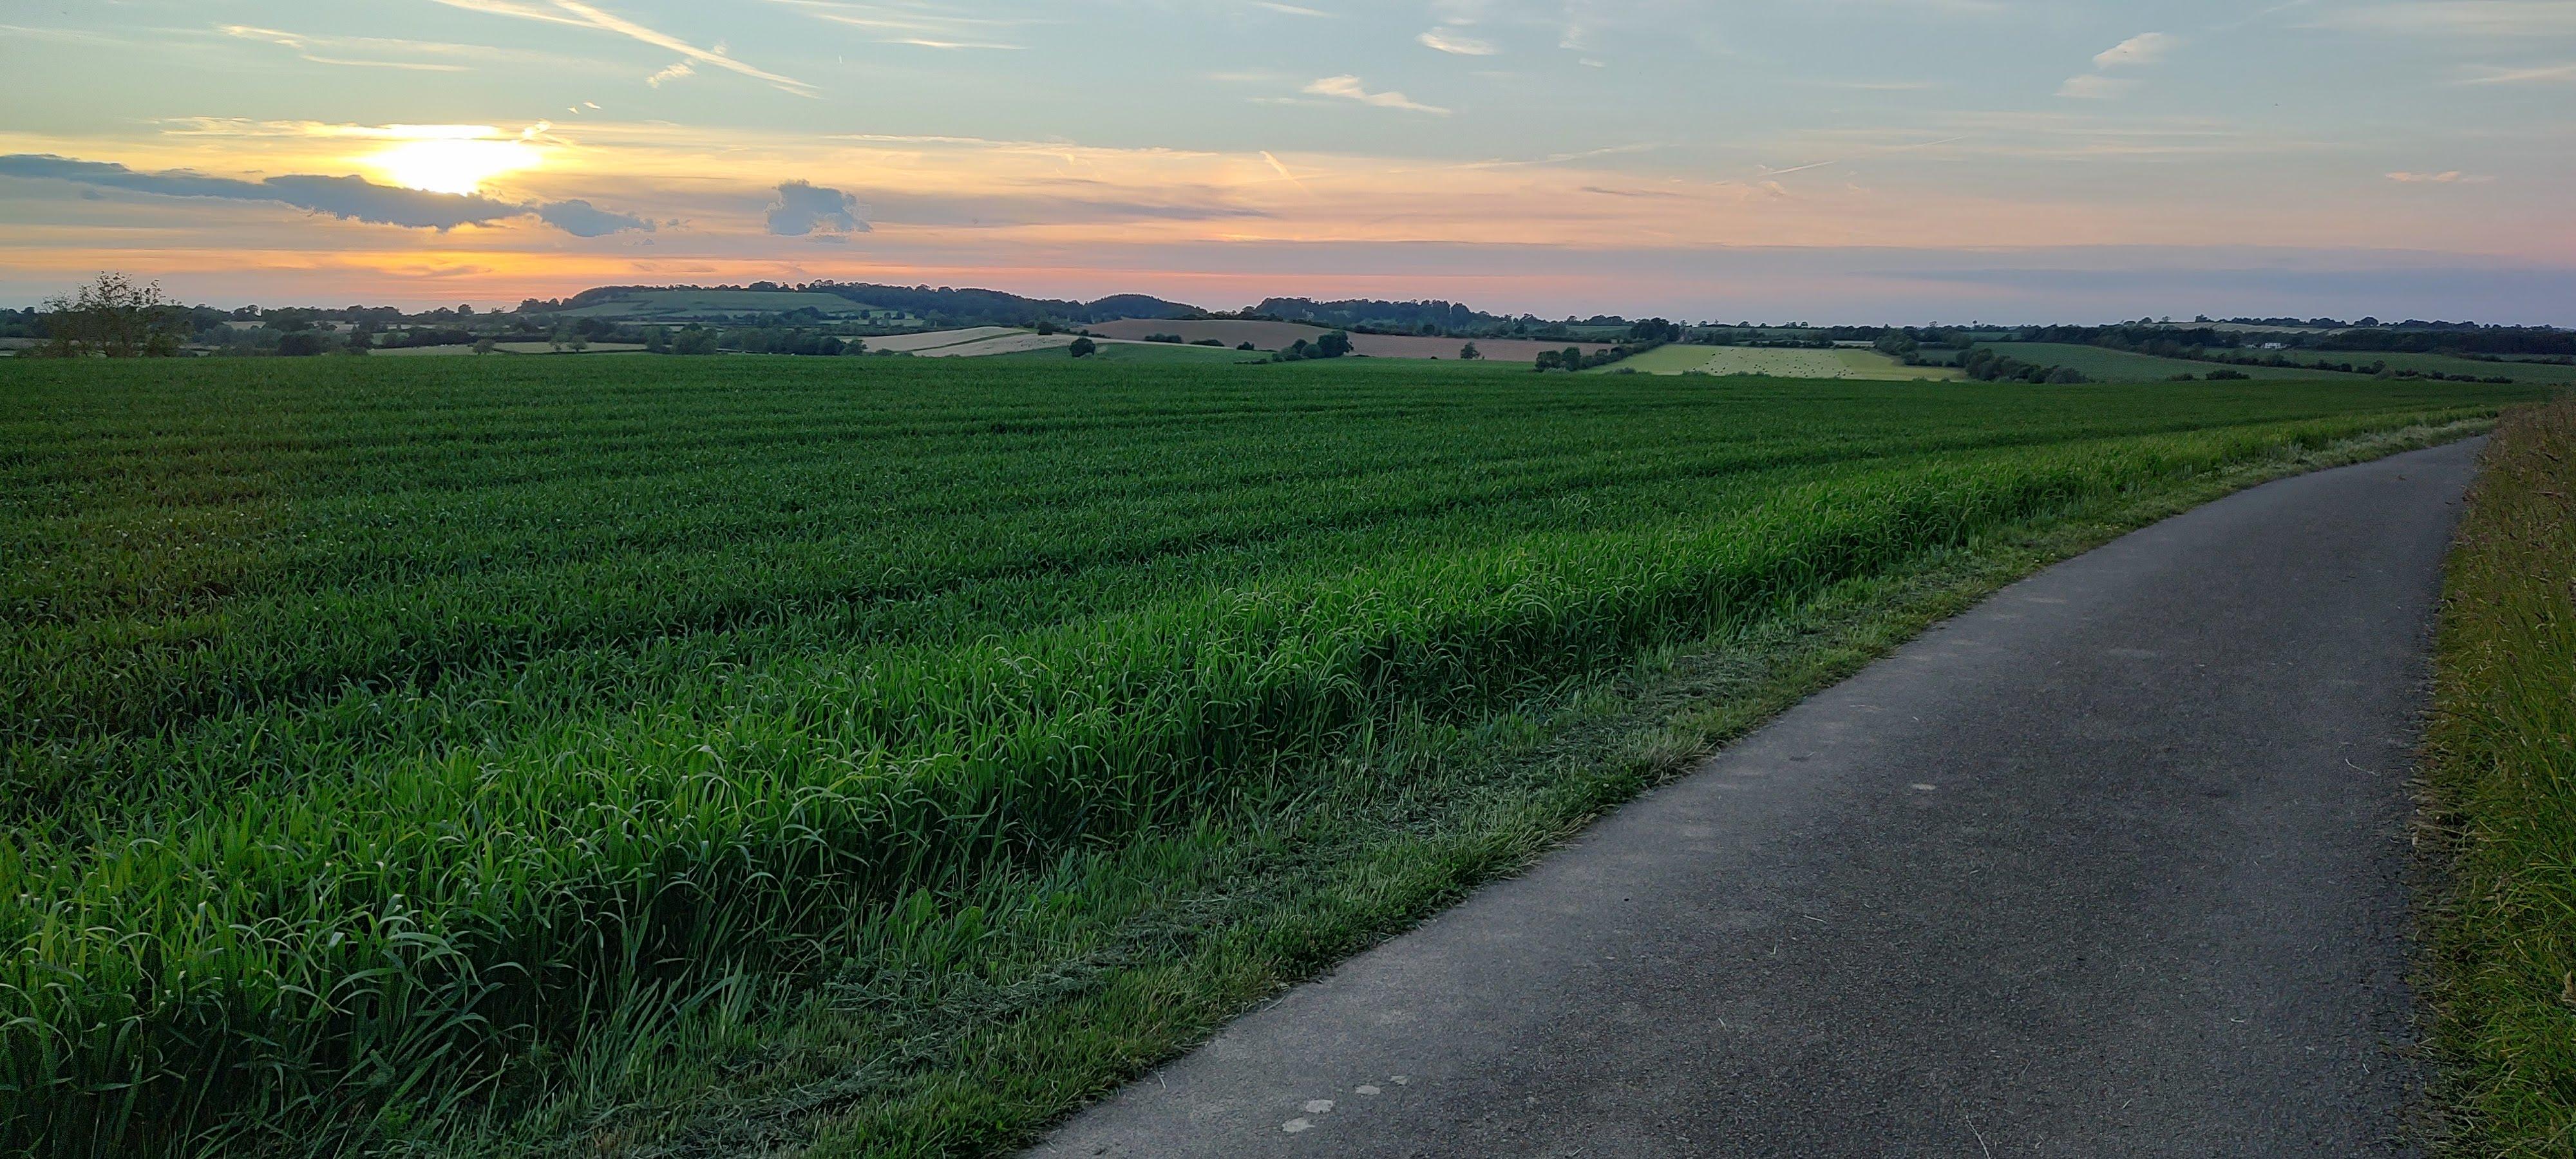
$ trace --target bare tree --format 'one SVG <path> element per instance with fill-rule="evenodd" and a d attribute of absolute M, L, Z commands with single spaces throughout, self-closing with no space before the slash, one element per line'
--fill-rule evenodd
<path fill-rule="evenodd" d="M 178 355 L 187 324 L 180 310 L 165 296 L 157 283 L 138 283 L 124 275 L 111 272 L 99 276 L 70 295 L 49 299 L 44 305 L 48 344 L 41 352 L 56 357 L 166 357 Z"/>

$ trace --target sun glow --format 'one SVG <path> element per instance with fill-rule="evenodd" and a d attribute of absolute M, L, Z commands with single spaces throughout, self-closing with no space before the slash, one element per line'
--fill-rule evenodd
<path fill-rule="evenodd" d="M 485 136 L 493 130 L 473 128 L 471 137 L 462 133 L 397 142 L 365 158 L 368 165 L 394 184 L 422 191 L 463 195 L 480 193 L 485 182 L 501 175 L 538 167 L 544 160 L 540 150 L 524 140 Z"/>

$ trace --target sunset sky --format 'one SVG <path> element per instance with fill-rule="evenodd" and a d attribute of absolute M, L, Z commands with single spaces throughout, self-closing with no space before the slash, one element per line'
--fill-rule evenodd
<path fill-rule="evenodd" d="M 605 284 L 827 279 L 983 286 L 1054 297 L 1142 291 L 1225 309 L 1277 294 L 1456 299 L 1496 311 L 1831 321 L 2082 321 L 2197 312 L 2576 321 L 2576 0 L 2310 0 L 2290 3 L 2021 0 L 1088 0 L 886 0 L 0 0 L 0 303 L 29 304 L 105 268 L 157 278 L 179 297 L 222 304 L 509 303 Z"/>

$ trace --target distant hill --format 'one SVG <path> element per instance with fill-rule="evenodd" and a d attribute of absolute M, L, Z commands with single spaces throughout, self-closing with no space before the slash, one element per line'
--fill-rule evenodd
<path fill-rule="evenodd" d="M 1208 313 L 1199 308 L 1143 295 L 1124 294 L 1101 298 L 1084 308 L 1091 314 L 1085 321 L 1110 321 L 1122 319 L 1178 319 L 1200 317 Z"/>
<path fill-rule="evenodd" d="M 650 323 L 723 322 L 747 319 L 772 320 L 810 312 L 815 321 L 861 321 L 894 328 L 936 328 L 996 325 L 1025 326 L 1044 321 L 1078 324 L 1133 318 L 1176 319 L 1206 316 L 1201 308 L 1142 295 L 1115 295 L 1091 303 L 1033 298 L 987 289 L 821 282 L 793 285 L 761 282 L 743 286 L 613 286 L 591 289 L 560 301 L 523 302 L 520 312 Z"/>
<path fill-rule="evenodd" d="M 832 294 L 783 290 L 696 289 L 692 288 L 654 289 L 620 287 L 585 292 L 558 308 L 538 311 L 573 318 L 597 318 L 622 322 L 651 323 L 723 322 L 743 317 L 771 318 L 809 312 L 819 320 L 900 322 L 901 314 Z"/>

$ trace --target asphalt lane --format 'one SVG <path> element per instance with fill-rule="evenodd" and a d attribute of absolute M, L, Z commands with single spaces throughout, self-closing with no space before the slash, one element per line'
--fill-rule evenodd
<path fill-rule="evenodd" d="M 2015 585 L 1595 826 L 1571 847 L 1233 1025 L 1214 1041 L 1071 1121 L 1035 1153 L 1050 1156 L 2361 1155 L 2406 1153 L 2404 1115 L 2416 1075 L 2409 1063 L 2407 790 L 2440 571 L 2477 445 L 2460 444 L 2267 484 L 2147 529 Z"/>

